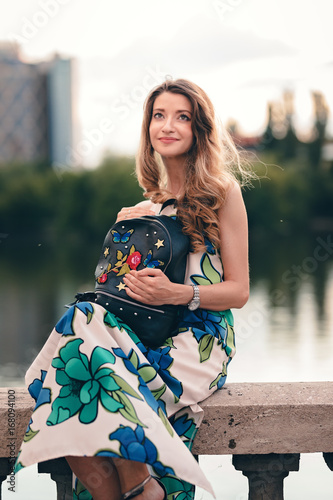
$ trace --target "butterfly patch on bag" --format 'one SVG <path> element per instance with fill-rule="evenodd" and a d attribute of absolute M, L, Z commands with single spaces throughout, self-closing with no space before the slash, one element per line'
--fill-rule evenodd
<path fill-rule="evenodd" d="M 151 250 L 149 250 L 147 256 L 144 260 L 143 262 L 143 266 L 149 268 L 154 268 L 165 265 L 163 264 L 165 263 L 159 260 L 154 260 L 152 255 L 153 255 Z"/>
<path fill-rule="evenodd" d="M 127 243 L 129 240 L 134 231 L 134 229 L 130 229 L 130 230 L 124 233 L 125 234 L 120 234 L 119 232 L 115 230 L 111 230 L 112 238 L 113 242 L 116 243 Z"/>

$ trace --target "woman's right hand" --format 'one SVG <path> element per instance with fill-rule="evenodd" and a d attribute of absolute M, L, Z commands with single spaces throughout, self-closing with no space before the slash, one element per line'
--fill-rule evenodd
<path fill-rule="evenodd" d="M 137 206 L 127 207 L 123 207 L 120 211 L 117 216 L 116 222 L 117 222 L 128 219 L 136 218 L 148 215 L 152 215 L 150 216 L 156 215 L 156 213 L 145 206 L 135 205 Z"/>

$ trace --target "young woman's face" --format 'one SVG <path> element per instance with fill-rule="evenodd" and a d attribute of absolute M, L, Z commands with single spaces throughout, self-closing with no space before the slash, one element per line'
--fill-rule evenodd
<path fill-rule="evenodd" d="M 181 94 L 176 94 L 169 92 L 164 92 L 157 97 L 154 102 L 152 116 L 149 128 L 150 139 L 154 150 L 164 157 L 173 157 L 183 155 L 189 151 L 193 143 L 192 120 L 192 106 L 188 98 Z"/>

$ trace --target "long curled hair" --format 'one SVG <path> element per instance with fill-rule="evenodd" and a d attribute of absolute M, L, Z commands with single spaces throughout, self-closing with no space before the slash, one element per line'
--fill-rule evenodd
<path fill-rule="evenodd" d="M 208 238 L 215 247 L 219 250 L 220 242 L 218 211 L 225 201 L 228 189 L 236 179 L 236 171 L 241 174 L 240 184 L 246 184 L 246 171 L 241 164 L 239 154 L 229 134 L 216 119 L 213 106 L 208 96 L 199 86 L 185 79 L 167 80 L 153 89 L 149 94 L 145 101 L 140 143 L 136 159 L 136 172 L 139 184 L 144 190 L 144 196 L 154 203 L 162 203 L 171 197 L 166 188 L 166 172 L 160 155 L 153 149 L 150 138 L 149 129 L 155 100 L 161 93 L 168 92 L 183 95 L 188 98 L 192 106 L 192 121 L 193 143 L 186 155 L 184 194 L 177 201 L 177 214 L 183 225 L 183 231 L 190 237 L 193 250 L 198 251 L 205 249 L 204 237 Z"/>

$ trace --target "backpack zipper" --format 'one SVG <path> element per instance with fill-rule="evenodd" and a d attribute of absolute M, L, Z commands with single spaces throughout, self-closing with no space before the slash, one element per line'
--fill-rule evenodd
<path fill-rule="evenodd" d="M 122 298 L 119 297 L 103 291 L 99 292 L 99 291 L 100 290 L 96 289 L 95 293 L 100 293 L 101 295 L 105 295 L 120 301 L 122 301 L 129 304 L 133 306 L 136 306 L 140 308 L 146 309 L 150 311 L 152 310 L 160 313 L 164 314 L 166 313 L 162 310 L 157 309 L 147 306 L 143 305 L 139 303 L 134 303 L 129 300 Z"/>

